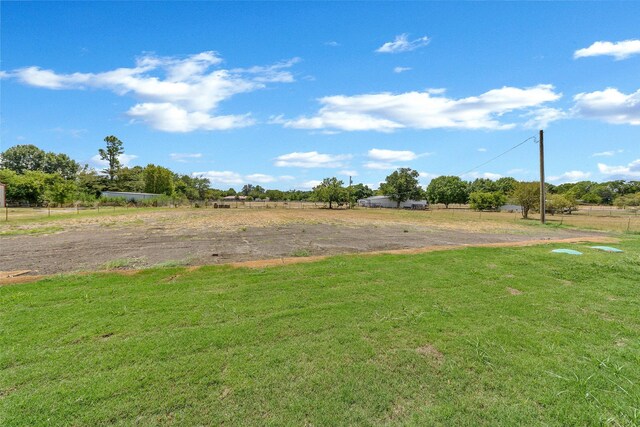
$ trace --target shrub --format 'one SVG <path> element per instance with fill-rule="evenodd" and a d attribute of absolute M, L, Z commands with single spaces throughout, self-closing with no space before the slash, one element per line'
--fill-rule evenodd
<path fill-rule="evenodd" d="M 499 192 L 472 192 L 469 197 L 470 208 L 477 211 L 490 210 L 497 210 L 506 203 L 506 196 Z"/>

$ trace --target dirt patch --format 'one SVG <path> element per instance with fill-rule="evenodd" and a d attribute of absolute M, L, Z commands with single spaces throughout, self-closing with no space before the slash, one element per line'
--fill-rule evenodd
<path fill-rule="evenodd" d="M 0 279 L 5 279 L 17 277 L 27 274 L 31 271 L 29 270 L 16 270 L 12 271 L 0 271 Z"/>
<path fill-rule="evenodd" d="M 434 360 L 437 364 L 441 364 L 444 360 L 444 356 L 437 348 L 430 344 L 426 344 L 416 349 L 416 352 L 421 355 L 428 357 Z"/>
<path fill-rule="evenodd" d="M 144 268 L 177 260 L 187 260 L 186 265 L 204 265 L 229 264 L 256 267 L 315 261 L 331 255 L 358 253 L 388 253 L 407 254 L 474 246 L 520 246 L 558 241 L 612 242 L 603 233 L 509 225 L 501 223 L 433 220 L 427 213 L 395 211 L 334 211 L 318 210 L 278 210 L 231 211 L 223 210 L 168 210 L 143 212 L 132 215 L 80 219 L 56 224 L 65 228 L 64 232 L 47 235 L 2 237 L 0 253 L 0 266 L 5 270 L 31 270 L 30 275 L 44 275 L 97 270 L 104 266 L 116 266 L 120 268 Z M 127 264 L 122 260 L 137 260 Z M 291 254 L 305 254 L 295 258 Z"/>
<path fill-rule="evenodd" d="M 506 288 L 506 289 L 509 294 L 512 295 L 519 295 L 523 294 L 523 292 L 517 289 L 509 287 Z"/>

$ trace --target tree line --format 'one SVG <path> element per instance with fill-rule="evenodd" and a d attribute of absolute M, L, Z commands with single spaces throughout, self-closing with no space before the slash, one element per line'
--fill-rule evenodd
<path fill-rule="evenodd" d="M 226 190 L 211 188 L 210 179 L 176 173 L 165 167 L 153 164 L 129 167 L 122 164 L 120 158 L 124 151 L 124 143 L 115 136 L 106 136 L 104 140 L 105 146 L 97 151 L 106 166 L 100 170 L 81 165 L 64 153 L 46 152 L 33 145 L 15 145 L 0 154 L 0 182 L 7 185 L 6 197 L 8 204 L 48 205 L 63 205 L 72 203 L 89 204 L 99 201 L 104 191 L 154 193 L 178 201 L 217 200 L 231 196 L 247 200 L 298 201 L 316 201 L 326 203 L 331 209 L 336 205 L 354 204 L 358 200 L 374 195 L 384 195 L 399 205 L 406 200 L 427 200 L 431 203 L 444 204 L 446 209 L 452 204 L 469 204 L 473 210 L 495 210 L 509 201 L 522 207 L 523 217 L 539 207 L 539 183 L 520 182 L 510 176 L 494 180 L 483 178 L 466 181 L 457 176 L 442 176 L 435 178 L 424 189 L 418 184 L 419 173 L 409 168 L 401 168 L 393 172 L 374 190 L 361 183 L 347 186 L 335 177 L 325 178 L 310 191 L 266 189 L 259 185 L 245 184 L 240 191 L 230 188 Z M 550 212 L 574 210 L 579 203 L 613 205 L 621 207 L 640 205 L 640 181 L 617 180 L 601 183 L 586 181 L 556 185 L 546 183 L 547 205 Z"/>

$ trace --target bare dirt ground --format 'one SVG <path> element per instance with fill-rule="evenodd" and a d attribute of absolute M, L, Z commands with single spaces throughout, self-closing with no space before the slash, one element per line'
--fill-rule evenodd
<path fill-rule="evenodd" d="M 505 244 L 538 240 L 553 240 L 573 238 L 602 238 L 604 233 L 529 226 L 515 222 L 435 217 L 427 212 L 412 212 L 389 210 L 353 210 L 333 211 L 317 209 L 309 210 L 234 210 L 164 209 L 160 210 L 143 210 L 122 215 L 106 215 L 27 224 L 11 228 L 13 232 L 48 227 L 56 232 L 45 234 L 0 236 L 0 271 L 30 270 L 29 274 L 38 275 L 106 269 L 131 269 L 159 265 L 200 265 L 234 263 L 249 261 L 354 253 L 470 245 Z"/>

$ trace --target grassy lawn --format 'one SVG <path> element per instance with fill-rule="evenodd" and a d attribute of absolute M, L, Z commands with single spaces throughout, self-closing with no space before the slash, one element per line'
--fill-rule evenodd
<path fill-rule="evenodd" d="M 319 262 L 256 270 L 209 266 L 192 272 L 180 267 L 145 270 L 134 275 L 103 274 L 53 277 L 36 283 L 0 287 L 0 425 L 384 425 L 640 425 L 640 238 L 628 235 L 619 246 L 625 254 L 598 253 L 584 245 L 564 245 L 584 252 L 583 256 L 551 254 L 556 245 L 521 248 L 478 248 L 421 254 L 335 257 Z"/>

